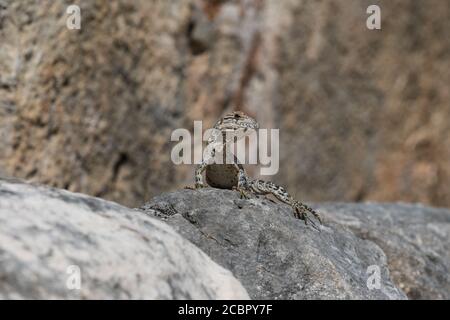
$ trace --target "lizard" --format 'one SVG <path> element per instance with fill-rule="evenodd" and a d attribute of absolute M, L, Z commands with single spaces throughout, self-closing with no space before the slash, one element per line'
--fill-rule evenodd
<path fill-rule="evenodd" d="M 207 139 L 206 151 L 201 163 L 196 167 L 195 174 L 195 187 L 185 187 L 191 189 L 197 189 L 206 187 L 203 181 L 203 173 L 205 172 L 206 181 L 208 185 L 215 188 L 237 190 L 240 194 L 241 198 L 249 198 L 248 192 L 257 196 L 264 195 L 272 195 L 278 200 L 291 206 L 295 217 L 302 220 L 307 224 L 309 220 L 313 226 L 317 228 L 314 222 L 307 214 L 311 214 L 322 224 L 320 216 L 316 211 L 303 203 L 295 199 L 282 187 L 277 185 L 273 182 L 250 178 L 246 173 L 243 165 L 238 162 L 235 156 L 232 162 L 216 163 L 212 161 L 218 157 L 222 156 L 224 160 L 231 153 L 227 151 L 227 145 L 232 139 L 235 141 L 244 138 L 250 129 L 256 130 L 260 128 L 257 121 L 239 110 L 225 115 L 215 123 L 211 136 Z"/>

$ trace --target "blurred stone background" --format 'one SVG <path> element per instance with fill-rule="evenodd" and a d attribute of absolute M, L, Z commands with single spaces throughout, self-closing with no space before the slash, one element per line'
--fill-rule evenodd
<path fill-rule="evenodd" d="M 410 201 L 450 207 L 450 0 L 244 0 L 240 1 L 162 0 L 110 0 L 62 1 L 0 0 L 0 176 L 14 176 L 113 200 L 129 206 L 138 206 L 154 195 L 192 183 L 193 166 L 174 166 L 170 159 L 170 134 L 174 128 L 192 128 L 193 120 L 205 120 L 205 125 L 210 125 L 225 112 L 240 109 L 256 117 L 264 128 L 280 128 L 280 172 L 272 180 L 285 186 L 299 199 L 311 201 L 350 200 Z M 367 6 L 378 4 L 382 11 L 382 30 L 372 32 L 366 28 Z M 66 29 L 66 7 L 71 4 L 81 5 L 82 30 Z"/>

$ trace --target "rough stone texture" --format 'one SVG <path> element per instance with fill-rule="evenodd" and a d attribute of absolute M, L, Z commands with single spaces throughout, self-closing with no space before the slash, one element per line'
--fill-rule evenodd
<path fill-rule="evenodd" d="M 335 201 L 368 199 L 380 201 L 403 201 L 429 203 L 439 206 L 450 207 L 450 121 L 450 57 L 450 0 L 414 1 L 374 1 L 370 0 L 312 1 L 292 1 L 282 2 L 288 6 L 291 18 L 282 32 L 279 55 L 276 60 L 279 67 L 279 100 L 273 105 L 280 113 L 276 126 L 282 129 L 282 169 L 277 180 L 307 199 Z M 367 31 L 361 18 L 369 4 L 379 4 L 382 11 L 382 31 Z"/>
<path fill-rule="evenodd" d="M 247 290 L 251 298 L 258 299 L 405 299 L 406 295 L 391 281 L 389 258 L 374 241 L 367 240 L 352 232 L 338 221 L 332 221 L 327 215 L 320 232 L 306 225 L 300 220 L 294 218 L 291 209 L 283 204 L 276 204 L 266 199 L 241 200 L 235 191 L 208 188 L 196 191 L 186 190 L 159 195 L 141 208 L 159 217 L 175 228 L 180 234 L 194 243 L 218 263 L 233 272 Z M 416 247 L 417 259 L 424 259 L 426 251 L 434 245 L 436 250 L 448 245 L 448 230 L 450 214 L 447 210 L 440 232 L 447 232 L 445 239 L 435 239 L 438 243 L 431 243 L 429 247 Z M 445 292 L 449 288 L 437 282 L 447 267 L 441 264 L 427 275 L 431 281 L 425 281 L 420 285 L 433 287 L 434 292 Z M 382 276 L 380 289 L 369 290 L 367 286 L 368 277 L 367 268 L 372 265 L 378 265 Z M 356 209 L 365 210 L 365 205 L 355 205 Z M 329 205 L 326 212 L 333 213 L 333 205 Z M 396 205 L 388 212 L 395 216 Z M 415 281 L 407 275 L 405 281 Z M 344 215 L 344 207 L 338 206 Z M 404 272 L 420 270 L 413 268 Z M 450 261 L 442 257 L 444 263 Z M 365 227 L 371 230 L 371 224 Z M 442 221 L 434 221 L 436 225 Z"/>
<path fill-rule="evenodd" d="M 235 107 L 254 115 L 264 127 L 280 128 L 282 161 L 279 175 L 273 178 L 297 196 L 313 200 L 396 200 L 415 201 L 450 207 L 450 36 L 450 0 L 340 0 L 336 1 L 266 0 L 227 1 L 223 0 L 133 1 L 122 0 L 64 1 L 0 0 L 0 174 L 11 175 L 111 199 L 134 206 L 155 194 L 191 182 L 191 168 L 174 166 L 170 160 L 170 131 L 176 128 L 192 126 L 192 119 L 204 119 L 206 127 L 225 111 Z M 80 3 L 82 12 L 82 30 L 73 32 L 65 28 L 65 8 L 71 3 Z M 370 31 L 365 27 L 368 4 L 379 4 L 382 10 L 382 31 Z"/>
<path fill-rule="evenodd" d="M 188 57 L 185 33 L 188 27 L 190 1 L 51 1 L 2 1 L 0 20 L 0 152 L 0 173 L 53 185 L 57 187 L 117 200 L 127 205 L 148 198 L 149 194 L 172 185 L 178 180 L 173 170 L 162 170 L 170 167 L 170 134 L 173 129 L 182 126 L 182 114 L 187 109 L 183 95 L 185 61 Z M 79 4 L 81 8 L 81 30 L 67 30 L 65 10 L 69 4 Z"/>
<path fill-rule="evenodd" d="M 325 214 L 327 220 L 336 222 L 349 228 L 360 238 L 372 241 L 382 248 L 387 257 L 390 273 L 394 282 L 412 299 L 450 299 L 450 211 L 446 209 L 439 209 L 427 207 L 421 205 L 401 204 L 371 204 L 334 204 L 320 205 L 319 209 Z"/>
<path fill-rule="evenodd" d="M 129 209 L 110 202 L 66 191 L 0 180 L 0 299 L 63 299 L 67 298 L 98 299 L 248 299 L 246 291 L 230 272 L 219 266 L 197 248 L 177 234 L 171 227 L 138 211 Z M 81 290 L 68 290 L 65 283 L 70 279 L 66 268 L 75 264 L 81 269 Z"/>

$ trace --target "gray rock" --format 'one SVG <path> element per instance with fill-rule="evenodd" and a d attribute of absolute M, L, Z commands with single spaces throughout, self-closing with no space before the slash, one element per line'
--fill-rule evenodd
<path fill-rule="evenodd" d="M 251 298 L 260 299 L 406 299 L 404 292 L 396 286 L 392 280 L 386 255 L 375 242 L 361 238 L 340 222 L 326 218 L 320 232 L 294 218 L 291 210 L 287 205 L 274 203 L 266 199 L 239 200 L 238 192 L 208 188 L 196 191 L 186 190 L 164 194 L 156 197 L 140 209 L 158 216 L 172 226 L 182 235 L 194 243 L 218 263 L 233 272 L 247 290 Z M 373 275 L 372 271 L 367 273 L 369 266 L 378 266 L 381 276 L 379 289 L 369 288 L 367 284 Z M 332 212 L 332 206 L 327 206 L 327 212 Z"/>
<path fill-rule="evenodd" d="M 370 200 L 422 202 L 450 208 L 450 118 L 449 95 L 450 71 L 450 6 L 448 0 L 348 0 L 332 1 L 268 0 L 248 1 L 202 0 L 140 1 L 120 0 L 61 1 L 49 0 L 0 0 L 0 172 L 69 190 L 97 196 L 134 207 L 162 192 L 180 188 L 192 181 L 192 166 L 174 166 L 169 156 L 174 143 L 168 139 L 175 128 L 192 128 L 194 120 L 203 120 L 203 129 L 212 126 L 224 112 L 238 108 L 255 117 L 263 128 L 280 128 L 280 162 L 284 165 L 275 179 L 295 196 L 316 201 L 351 201 Z M 366 29 L 367 7 L 378 3 L 382 9 L 382 30 L 373 31 Z M 81 30 L 67 30 L 67 5 L 77 3 L 81 9 Z"/>
<path fill-rule="evenodd" d="M 393 281 L 412 299 L 450 299 L 450 211 L 446 209 L 429 208 L 421 205 L 401 204 L 384 204 L 368 203 L 363 205 L 359 204 L 335 204 L 319 205 L 320 210 L 326 215 L 328 221 L 332 221 L 346 226 L 360 238 L 372 241 L 382 248 L 387 257 L 388 265 Z"/>
<path fill-rule="evenodd" d="M 248 299 L 246 291 L 230 272 L 219 266 L 197 248 L 177 234 L 171 227 L 139 211 L 129 209 L 107 201 L 70 192 L 25 184 L 15 181 L 0 181 L 0 299 L 59 299 L 63 298 L 108 299 Z M 77 285 L 76 277 L 77 267 L 81 275 L 81 290 L 68 290 Z"/>

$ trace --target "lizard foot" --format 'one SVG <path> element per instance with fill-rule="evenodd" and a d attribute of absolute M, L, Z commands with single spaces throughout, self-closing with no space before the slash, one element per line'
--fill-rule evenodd
<path fill-rule="evenodd" d="M 320 216 L 316 211 L 309 207 L 297 201 L 292 205 L 292 206 L 294 210 L 294 214 L 296 218 L 303 220 L 304 220 L 305 224 L 308 224 L 308 222 L 311 222 L 311 224 L 315 229 L 319 230 L 319 229 L 312 219 L 310 218 L 308 214 L 312 214 L 319 222 L 322 226 L 322 221 Z"/>
<path fill-rule="evenodd" d="M 233 187 L 233 190 L 235 190 L 239 192 L 240 194 L 240 198 L 243 199 L 250 199 L 250 197 L 244 189 L 237 187 Z"/>

